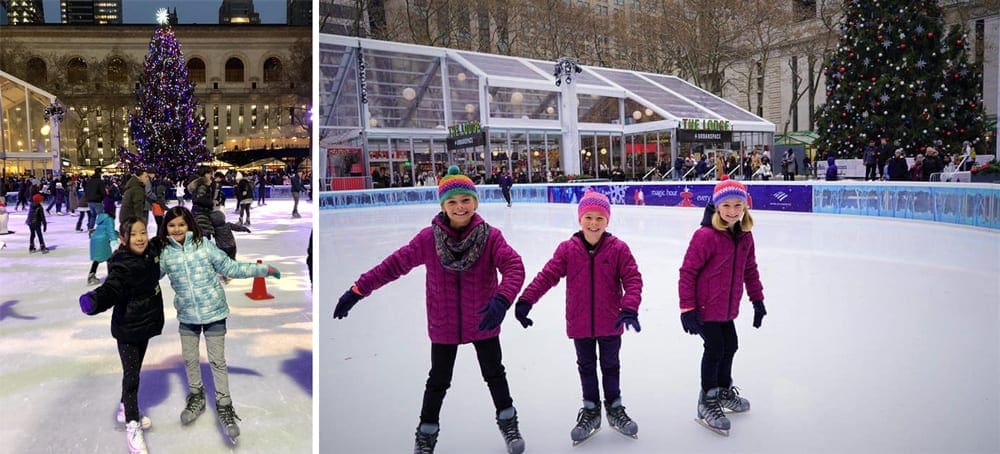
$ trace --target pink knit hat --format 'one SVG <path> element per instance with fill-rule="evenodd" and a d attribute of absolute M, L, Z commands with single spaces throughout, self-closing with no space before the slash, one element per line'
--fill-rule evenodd
<path fill-rule="evenodd" d="M 597 212 L 602 214 L 610 221 L 610 201 L 605 195 L 590 188 L 579 201 L 578 210 L 578 221 L 586 212 Z"/>
<path fill-rule="evenodd" d="M 735 180 L 729 179 L 728 175 L 723 175 L 720 182 L 713 189 L 712 201 L 713 205 L 717 207 L 725 200 L 731 198 L 739 198 L 749 209 L 749 195 L 745 185 Z"/>

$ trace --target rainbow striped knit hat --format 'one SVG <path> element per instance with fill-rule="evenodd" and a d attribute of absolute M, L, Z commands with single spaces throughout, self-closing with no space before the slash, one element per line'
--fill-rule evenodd
<path fill-rule="evenodd" d="M 749 207 L 749 195 L 745 185 L 735 180 L 729 179 L 728 175 L 723 175 L 721 181 L 713 188 L 712 202 L 714 206 L 718 207 L 724 200 L 735 197 L 741 200 L 745 206 Z"/>
<path fill-rule="evenodd" d="M 603 194 L 592 189 L 589 189 L 580 199 L 578 207 L 578 221 L 586 212 L 597 212 L 602 214 L 610 221 L 610 211 L 611 205 L 609 199 Z"/>
<path fill-rule="evenodd" d="M 475 185 L 470 178 L 462 174 L 460 170 L 457 166 L 453 165 L 448 168 L 447 174 L 439 182 L 438 189 L 439 201 L 441 205 L 449 198 L 458 194 L 466 194 L 470 195 L 478 200 L 478 196 Z"/>

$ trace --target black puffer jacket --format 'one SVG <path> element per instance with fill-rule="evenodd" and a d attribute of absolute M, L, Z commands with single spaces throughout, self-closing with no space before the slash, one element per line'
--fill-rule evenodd
<path fill-rule="evenodd" d="M 129 252 L 117 251 L 109 261 L 109 275 L 105 282 L 96 289 L 95 310 L 87 315 L 94 315 L 113 307 L 111 326 L 112 336 L 118 340 L 134 342 L 143 341 L 162 333 L 164 322 L 163 300 L 158 282 L 160 278 L 159 256 L 161 248 L 153 241 L 141 256 Z"/>

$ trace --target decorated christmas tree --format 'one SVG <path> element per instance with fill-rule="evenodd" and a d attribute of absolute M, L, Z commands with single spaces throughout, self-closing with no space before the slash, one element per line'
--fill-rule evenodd
<path fill-rule="evenodd" d="M 829 154 L 839 158 L 860 158 L 865 144 L 886 136 L 895 148 L 903 148 L 909 156 L 922 152 L 928 146 L 936 145 L 948 154 L 960 151 L 962 140 L 978 141 L 985 127 L 981 96 L 981 70 L 967 63 L 966 42 L 960 30 L 955 28 L 945 36 L 942 11 L 936 0 L 846 0 L 839 45 L 829 59 L 824 70 L 827 83 L 827 102 L 821 109 L 817 125 L 817 147 L 821 155 Z"/>
<path fill-rule="evenodd" d="M 199 163 L 211 160 L 211 155 L 204 143 L 204 134 L 208 124 L 198 115 L 199 104 L 194 97 L 194 84 L 189 80 L 187 68 L 178 42 L 171 27 L 163 20 L 152 36 L 136 92 L 136 106 L 129 120 L 129 133 L 133 150 L 119 149 L 120 159 L 126 170 L 131 171 L 137 167 L 147 168 L 174 179 L 186 177 L 193 172 Z"/>

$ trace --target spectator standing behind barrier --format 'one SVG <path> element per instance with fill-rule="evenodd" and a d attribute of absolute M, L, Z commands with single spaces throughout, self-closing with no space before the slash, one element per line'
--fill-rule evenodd
<path fill-rule="evenodd" d="M 825 181 L 834 181 L 838 180 L 838 167 L 835 162 L 835 158 L 832 156 L 827 156 L 827 168 L 825 176 Z"/>
<path fill-rule="evenodd" d="M 790 148 L 783 153 L 781 162 L 783 178 L 784 181 L 794 181 L 795 170 L 795 162 L 794 151 Z"/>
<path fill-rule="evenodd" d="M 876 157 L 877 163 L 877 167 L 879 174 L 879 178 L 885 180 L 887 162 L 892 155 L 892 147 L 887 138 L 882 136 Z"/>
<path fill-rule="evenodd" d="M 895 150 L 895 155 L 891 158 L 889 160 L 887 164 L 887 173 L 889 181 L 903 181 L 907 180 L 907 163 L 903 153 L 903 149 L 901 148 Z"/>
<path fill-rule="evenodd" d="M 922 175 L 921 179 L 924 181 L 930 181 L 930 176 L 935 173 L 943 172 L 944 165 L 937 150 L 932 147 L 927 147 L 922 169 Z"/>
<path fill-rule="evenodd" d="M 923 167 L 924 155 L 922 154 L 918 154 L 915 159 L 914 163 L 909 169 L 909 179 L 913 181 L 921 181 L 923 173 L 922 171 Z"/>
<path fill-rule="evenodd" d="M 875 145 L 875 140 L 870 140 L 867 146 L 864 147 L 863 152 L 863 163 L 865 167 L 865 181 L 872 181 L 876 179 L 877 154 L 878 150 Z"/>

